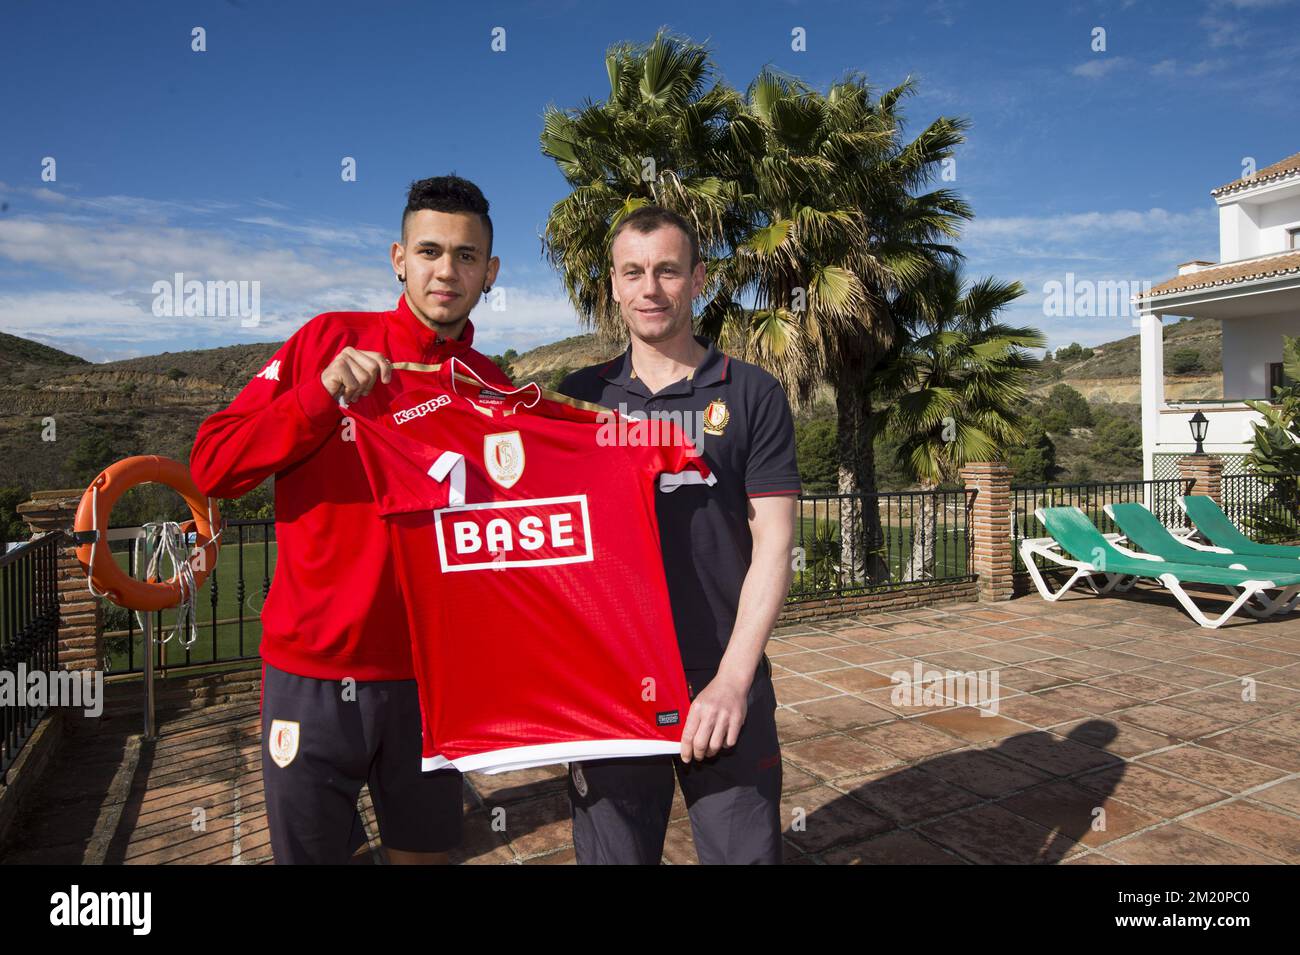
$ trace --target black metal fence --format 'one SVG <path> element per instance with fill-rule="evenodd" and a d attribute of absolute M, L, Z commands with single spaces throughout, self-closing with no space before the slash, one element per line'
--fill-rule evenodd
<path fill-rule="evenodd" d="M 1190 493 L 1194 480 L 1178 478 L 1148 481 L 1098 482 L 1012 486 L 1013 567 L 1016 574 L 1027 574 L 1018 550 L 1023 539 L 1044 537 L 1046 533 L 1034 513 L 1037 508 L 1074 505 L 1083 510 L 1103 533 L 1117 532 L 1117 528 L 1105 513 L 1104 506 L 1113 503 L 1136 502 L 1144 504 L 1168 527 L 1185 527 L 1189 525 L 1185 514 L 1177 502 L 1180 496 Z M 1051 569 L 1050 565 L 1036 558 L 1039 567 Z"/>
<path fill-rule="evenodd" d="M 1222 506 L 1225 513 L 1242 531 L 1255 540 L 1269 543 L 1292 542 L 1300 539 L 1300 473 L 1261 474 L 1252 472 L 1222 477 Z"/>
<path fill-rule="evenodd" d="M 973 543 L 970 519 L 975 490 L 951 490 L 886 492 L 855 494 L 804 495 L 799 497 L 795 573 L 787 600 L 796 601 L 902 587 L 926 582 L 967 580 L 973 577 L 972 561 Z"/>
<path fill-rule="evenodd" d="M 16 697 L 0 705 L 0 784 L 6 784 L 9 768 L 48 710 L 48 706 L 27 706 L 26 681 L 18 679 L 20 666 L 26 673 L 40 672 L 51 673 L 58 668 L 58 639 L 59 609 L 57 583 L 57 565 L 60 548 L 65 546 L 64 533 L 53 532 L 27 542 L 0 557 L 0 670 L 9 675 Z"/>
<path fill-rule="evenodd" d="M 187 646 L 189 627 L 178 629 L 176 610 L 156 611 L 151 629 L 160 642 L 155 644 L 155 670 L 161 673 L 166 669 L 256 659 L 261 637 L 261 609 L 270 588 L 276 553 L 274 519 L 244 519 L 225 521 L 218 563 L 201 589 L 194 608 L 198 633 L 196 642 Z M 106 670 L 111 673 L 141 672 L 143 668 L 140 634 L 136 613 L 105 602 L 105 650 Z M 131 577 L 140 577 L 134 540 L 121 540 L 110 545 L 116 559 Z"/>

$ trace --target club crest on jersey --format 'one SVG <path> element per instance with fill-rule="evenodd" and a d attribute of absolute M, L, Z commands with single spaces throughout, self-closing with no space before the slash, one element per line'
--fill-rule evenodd
<path fill-rule="evenodd" d="M 281 768 L 285 768 L 292 763 L 298 752 L 300 723 L 296 721 L 274 719 L 271 725 L 268 746 L 270 755 L 274 763 Z"/>
<path fill-rule="evenodd" d="M 484 462 L 488 474 L 494 482 L 504 488 L 510 488 L 521 478 L 525 463 L 525 456 L 521 437 L 518 431 L 490 434 L 484 437 Z"/>
<path fill-rule="evenodd" d="M 721 436 L 731 417 L 723 399 L 713 399 L 706 407 L 703 412 L 703 429 L 706 434 Z"/>

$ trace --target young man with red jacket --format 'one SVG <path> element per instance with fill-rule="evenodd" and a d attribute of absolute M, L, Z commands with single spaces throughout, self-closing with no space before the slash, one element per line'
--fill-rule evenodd
<path fill-rule="evenodd" d="M 277 557 L 273 581 L 263 612 L 262 758 L 271 846 L 277 863 L 343 863 L 365 842 L 355 804 L 362 784 L 368 782 L 383 843 L 393 863 L 440 862 L 461 837 L 463 780 L 455 770 L 421 773 L 421 722 L 406 614 L 379 516 L 340 401 L 367 395 L 376 380 L 389 381 L 394 360 L 436 365 L 455 356 L 491 384 L 511 385 L 492 360 L 474 350 L 470 310 L 496 279 L 500 261 L 491 254 L 492 228 L 486 200 L 476 185 L 448 175 L 412 183 L 403 215 L 401 240 L 391 248 L 392 267 L 405 289 L 392 312 L 330 312 L 316 316 L 293 335 L 225 410 L 212 415 L 200 426 L 189 461 L 195 482 L 207 496 L 239 498 L 274 473 Z"/>

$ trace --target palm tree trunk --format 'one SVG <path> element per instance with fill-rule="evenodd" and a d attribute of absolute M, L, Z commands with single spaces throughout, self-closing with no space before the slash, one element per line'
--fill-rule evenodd
<path fill-rule="evenodd" d="M 875 471 L 873 414 L 868 376 L 864 367 L 841 376 L 837 382 L 837 432 L 838 488 L 841 495 L 840 522 L 842 557 L 846 586 L 859 582 L 879 583 L 889 580 L 889 567 L 879 551 L 884 539 L 880 518 Z"/>
<path fill-rule="evenodd" d="M 935 546 L 938 530 L 938 503 L 933 493 L 934 487 L 927 482 L 922 484 L 921 491 L 912 499 L 915 503 L 912 512 L 912 529 L 911 552 L 905 579 L 916 581 L 932 578 L 935 555 Z"/>

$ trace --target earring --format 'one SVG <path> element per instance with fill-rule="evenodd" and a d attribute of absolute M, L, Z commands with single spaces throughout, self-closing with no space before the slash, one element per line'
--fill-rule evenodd
<path fill-rule="evenodd" d="M 405 278 L 404 274 L 399 274 L 397 277 L 399 283 L 405 283 Z"/>
<path fill-rule="evenodd" d="M 483 292 L 485 295 L 491 292 L 492 286 L 490 285 L 486 285 L 483 290 Z"/>

